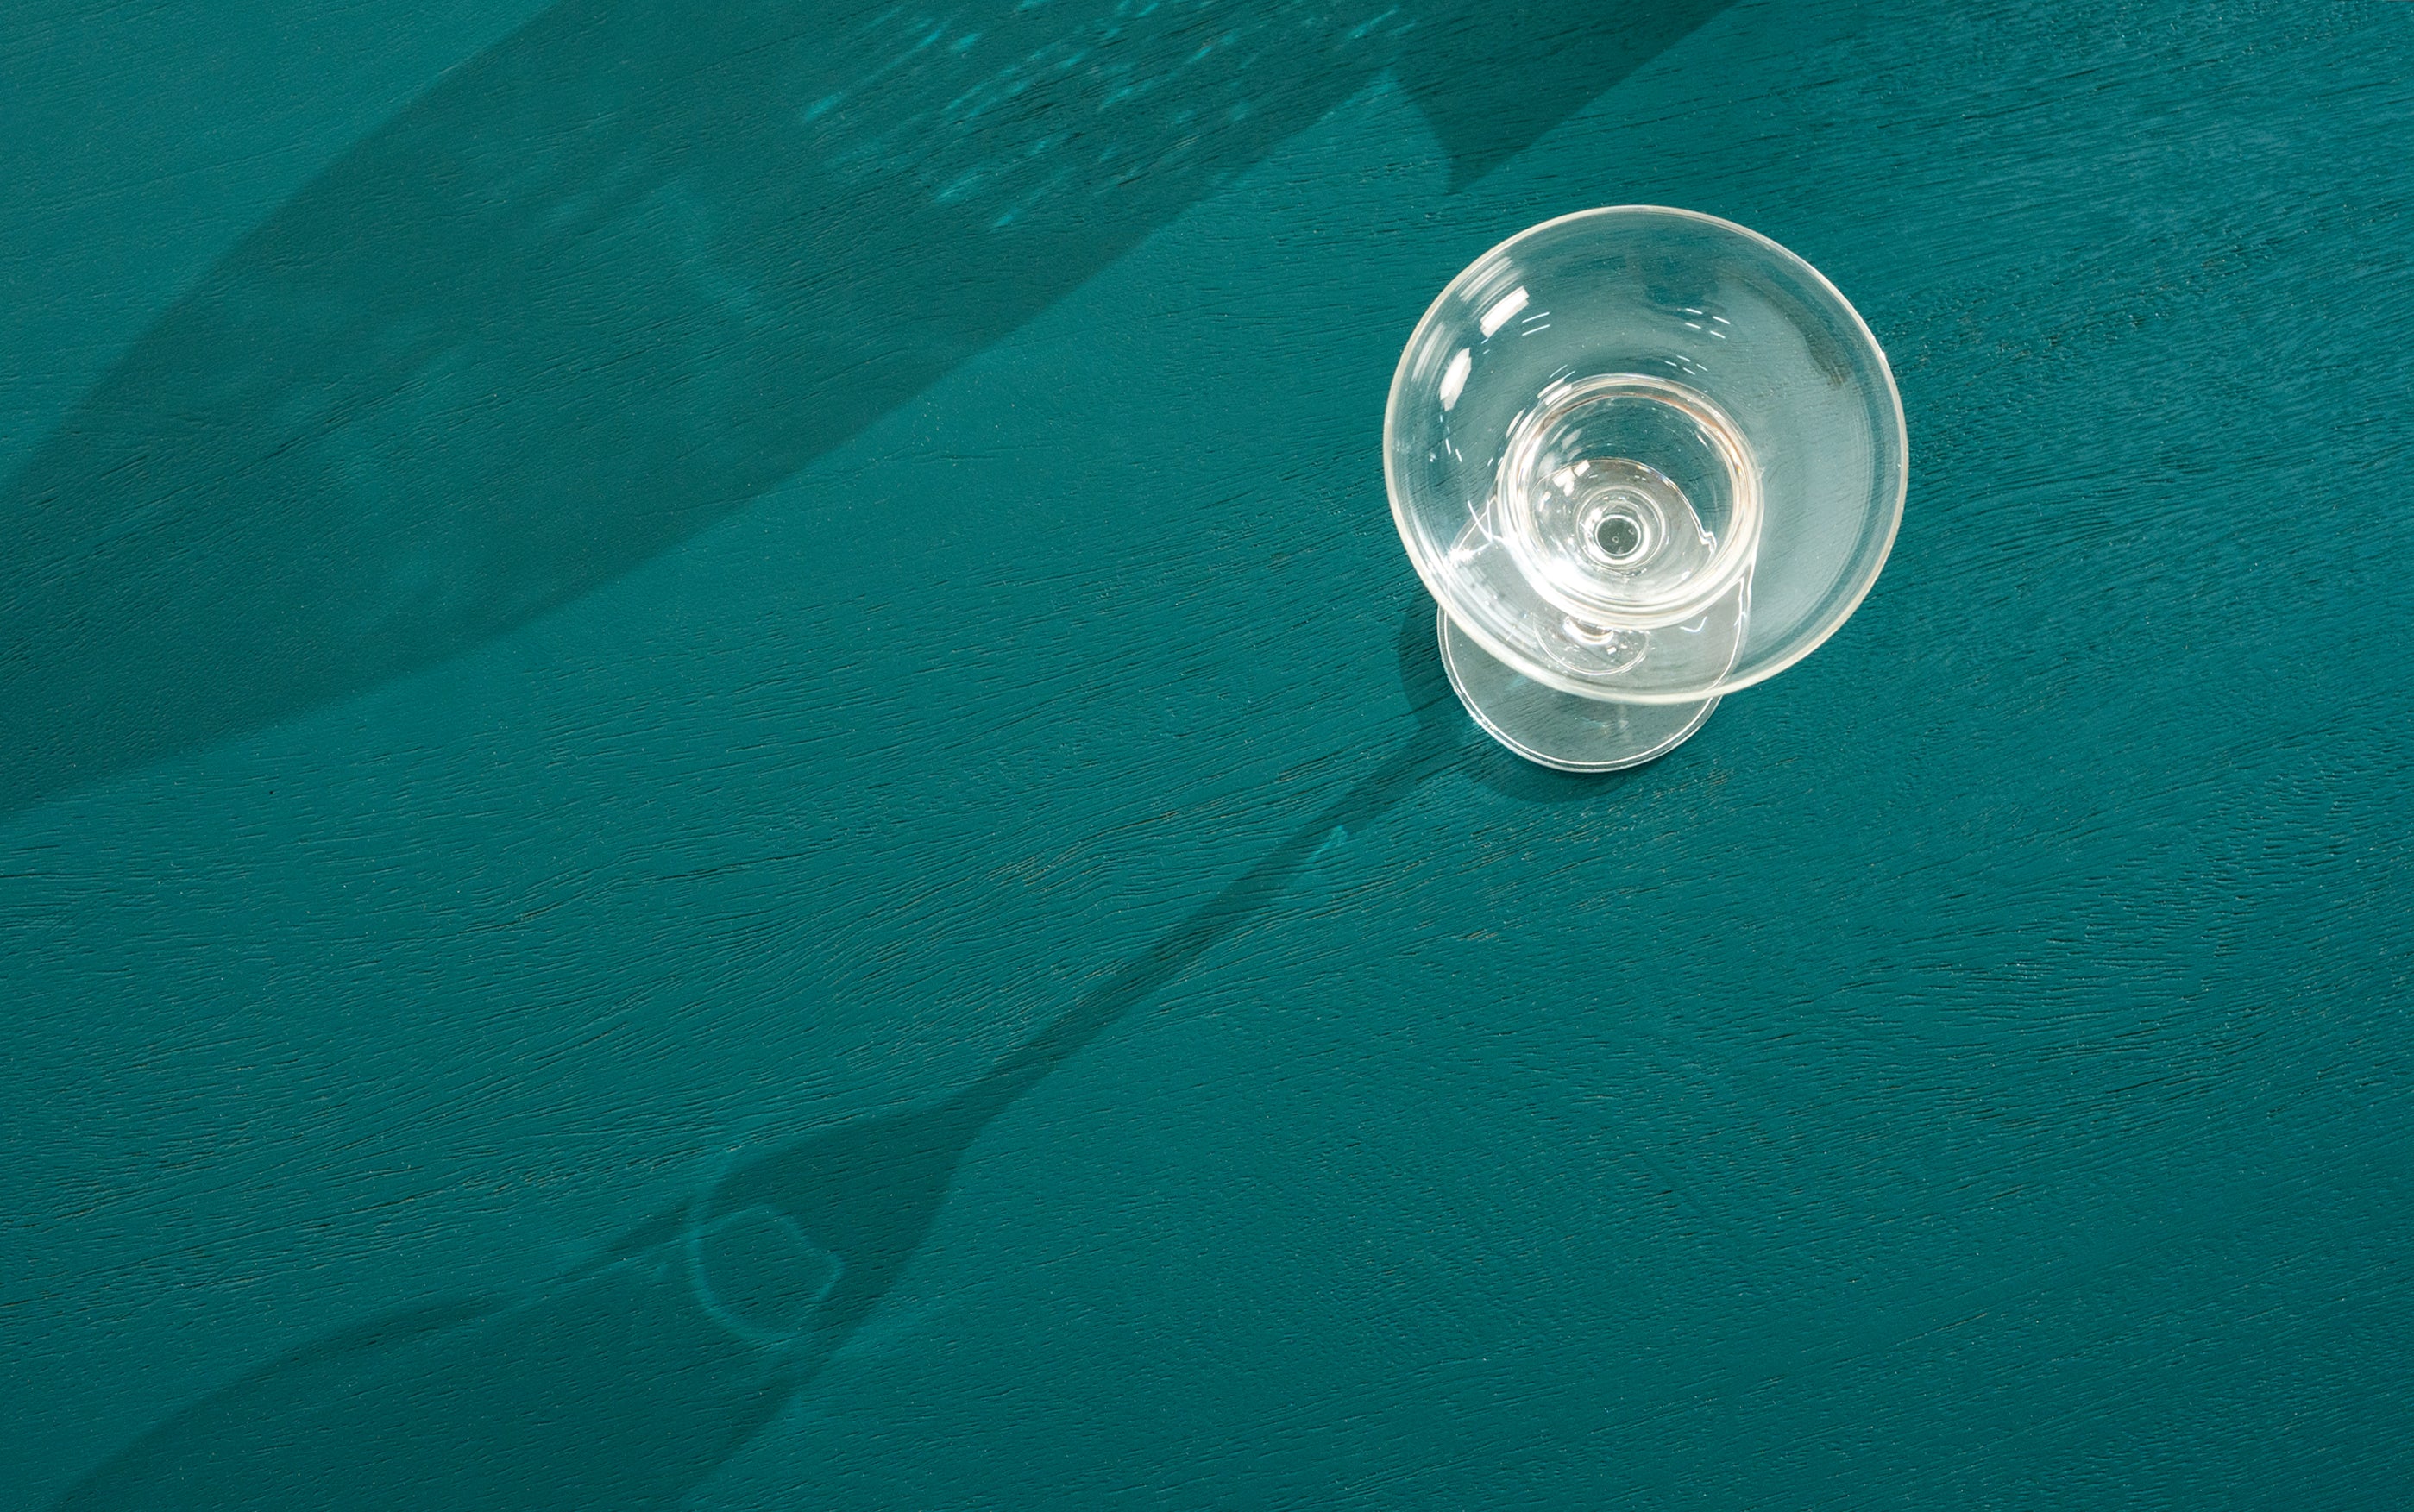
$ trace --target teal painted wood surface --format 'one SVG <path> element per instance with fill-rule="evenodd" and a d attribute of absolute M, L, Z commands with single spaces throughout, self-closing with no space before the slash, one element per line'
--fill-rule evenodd
<path fill-rule="evenodd" d="M 2414 1478 L 2414 1029 L 2408 1022 L 2414 566 L 2414 8 L 2400 4 L 1699 6 L 1259 11 L 1227 24 L 1183 7 L 688 11 L 633 5 L 103 7 L 50 0 L 4 20 L 0 640 L 1 1505 L 769 1506 L 2401 1505 Z M 1914 442 L 1911 500 L 1886 575 L 1835 641 L 1651 767 L 1586 781 L 1519 766 L 1456 713 L 1383 502 L 1376 436 L 1393 359 L 1423 304 L 1478 250 L 1543 215 L 1621 200 L 1690 205 L 1766 230 L 1835 278 L 1894 358 Z M 1073 134 L 964 103 L 1013 67 L 1107 122 Z"/>

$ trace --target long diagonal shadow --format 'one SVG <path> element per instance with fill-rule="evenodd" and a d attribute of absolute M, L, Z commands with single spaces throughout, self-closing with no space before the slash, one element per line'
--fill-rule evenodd
<path fill-rule="evenodd" d="M 1430 606 L 1420 595 L 1400 631 L 1399 668 L 1419 723 L 1404 746 L 1190 915 L 975 1082 L 945 1100 L 802 1139 L 738 1165 L 687 1206 L 637 1225 L 587 1267 L 521 1300 L 438 1306 L 391 1315 L 291 1354 L 160 1424 L 67 1493 L 60 1512 L 200 1507 L 494 1508 L 603 1512 L 672 1507 L 794 1397 L 869 1316 L 924 1240 L 966 1153 L 1000 1112 L 1273 903 L 1336 826 L 1365 826 L 1446 767 L 1507 759 L 1464 721 L 1438 664 Z M 1623 778 L 1584 779 L 1581 791 L 1604 793 Z"/>
<path fill-rule="evenodd" d="M 359 690 L 484 641 L 631 568 L 769 488 L 1028 319 L 1388 68 L 1419 102 L 1465 181 L 1512 154 L 1721 9 L 1729 0 L 1324 0 L 985 3 L 951 10 L 844 0 L 566 0 L 437 84 L 246 237 L 162 319 L 38 451 L 0 501 L 0 812 Z"/>

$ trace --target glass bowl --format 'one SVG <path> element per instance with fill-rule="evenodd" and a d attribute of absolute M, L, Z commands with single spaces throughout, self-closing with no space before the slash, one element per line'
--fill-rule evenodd
<path fill-rule="evenodd" d="M 1587 210 L 1534 226 L 1484 253 L 1447 286 L 1412 332 L 1393 378 L 1385 420 L 1385 473 L 1394 521 L 1413 564 L 1438 604 L 1443 654 L 1455 689 L 1480 724 L 1520 755 L 1562 770 L 1610 770 L 1647 761 L 1692 734 L 1721 696 L 1775 674 L 1816 648 L 1851 615 L 1878 575 L 1896 533 L 1905 492 L 1907 443 L 1899 394 L 1880 346 L 1845 298 L 1808 263 L 1764 236 L 1713 216 L 1657 206 Z"/>

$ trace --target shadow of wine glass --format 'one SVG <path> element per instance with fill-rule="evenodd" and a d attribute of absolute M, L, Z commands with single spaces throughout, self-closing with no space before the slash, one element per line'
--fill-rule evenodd
<path fill-rule="evenodd" d="M 579 1269 L 515 1298 L 463 1300 L 396 1312 L 291 1352 L 159 1424 L 86 1477 L 57 1504 L 60 1511 L 343 1505 L 348 1508 L 656 1509 L 674 1506 L 788 1403 L 870 1316 L 925 1239 L 966 1154 L 996 1117 L 1068 1059 L 1274 903 L 1334 831 L 1371 825 L 1439 772 L 1481 776 L 1502 751 L 1464 717 L 1438 661 L 1431 601 L 1416 594 L 1402 619 L 1395 652 L 1399 681 L 1417 723 L 1401 747 L 1217 894 L 976 1080 L 945 1099 L 795 1140 L 735 1164 L 682 1208 L 640 1223 Z M 1564 778 L 1568 795 L 1607 795 L 1639 774 Z"/>
<path fill-rule="evenodd" d="M 158 1425 L 85 1478 L 57 1504 L 61 1510 L 297 1506 L 633 1509 L 672 1507 L 779 1411 L 866 1320 L 924 1240 L 965 1155 L 990 1123 L 1036 1083 L 1274 902 L 1334 829 L 1369 825 L 1435 776 L 1490 745 L 1463 717 L 1434 655 L 1431 602 L 1418 594 L 1404 615 L 1397 648 L 1400 679 L 1417 723 L 1400 748 L 1184 921 L 1125 964 L 980 1078 L 945 1099 L 799 1139 L 738 1163 L 684 1207 L 639 1224 L 582 1267 L 519 1298 L 466 1300 L 395 1313 L 290 1353 Z"/>
<path fill-rule="evenodd" d="M 352 693 L 482 642 L 629 569 L 762 493 L 1014 329 L 1387 69 L 1421 105 L 1464 183 L 1512 154 L 1722 8 L 1728 1 L 1364 0 L 1350 8 L 1072 0 L 945 15 L 888 5 L 567 0 L 447 77 L 261 224 L 183 297 L 46 441 L 0 501 L 10 536 L 0 584 L 0 812 Z"/>

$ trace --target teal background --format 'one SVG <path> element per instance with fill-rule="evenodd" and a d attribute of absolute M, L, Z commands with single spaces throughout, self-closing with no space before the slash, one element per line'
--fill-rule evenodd
<path fill-rule="evenodd" d="M 1187 170 L 1152 116 L 1129 212 L 1066 208 L 1027 266 L 967 254 L 914 188 L 736 233 L 783 160 L 738 126 L 772 109 L 755 95 L 614 90 L 602 55 L 652 62 L 792 12 L 533 7 L 38 4 L 0 19 L 0 469 L 10 523 L 0 884 L 0 1506 L 530 1505 L 520 1473 L 573 1506 L 2404 1505 L 2414 1478 L 2414 1027 L 2408 1027 L 2414 520 L 2414 7 L 2330 3 L 1647 7 L 1569 22 L 1530 53 L 1447 13 L 1359 51 L 1270 50 L 1236 84 L 1283 130 Z M 1696 207 L 1766 231 L 1834 278 L 1893 358 L 1913 439 L 1911 498 L 1885 575 L 1833 642 L 1650 767 L 1585 781 L 1526 769 L 1476 736 L 1436 684 L 1425 604 L 1389 525 L 1376 445 L 1391 364 L 1423 303 L 1483 246 L 1554 213 L 1627 200 Z M 679 1215 L 797 1149 L 870 1163 L 861 1193 L 817 1165 L 782 1196 L 869 1225 L 915 1156 L 930 1226 L 878 1230 L 895 1275 L 792 1374 L 755 1376 L 650 1251 Z M 511 235 L 428 237 L 415 193 L 593 139 L 620 154 L 515 201 L 600 227 L 557 269 Z M 778 354 L 855 334 L 917 352 L 848 431 L 778 428 L 870 379 L 791 375 Z M 930 1120 L 1070 1009 L 1098 1034 L 981 1118 Z M 1137 5 L 894 21 L 1131 35 L 1144 56 L 1187 56 Z M 822 304 L 710 283 L 785 268 L 893 302 L 895 325 L 812 326 Z M 344 487 L 242 458 L 361 435 Z M 479 1468 L 432 1501 L 408 1467 L 426 1445 Z M 355 267 L 325 306 L 292 269 Z M 617 201 L 615 163 L 670 168 Z M 298 1422 L 335 1446 L 285 1461 Z"/>

